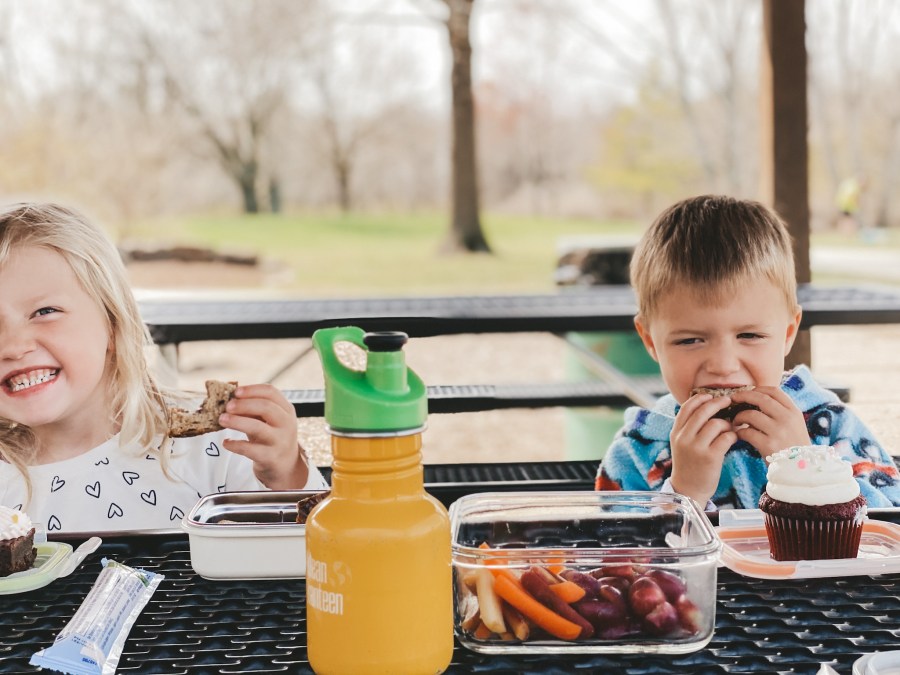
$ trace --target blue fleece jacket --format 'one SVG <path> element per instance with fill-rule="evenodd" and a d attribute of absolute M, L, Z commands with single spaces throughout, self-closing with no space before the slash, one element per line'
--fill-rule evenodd
<path fill-rule="evenodd" d="M 889 454 L 880 446 L 864 423 L 831 392 L 817 383 L 805 365 L 784 374 L 781 387 L 803 412 L 812 443 L 816 445 L 831 445 L 853 465 L 854 475 L 870 507 L 900 506 L 900 472 Z M 668 394 L 658 400 L 652 410 L 636 407 L 626 409 L 624 426 L 617 434 L 599 467 L 596 485 L 599 490 L 659 490 L 671 473 L 672 467 L 670 436 L 679 407 L 672 395 Z M 757 508 L 759 498 L 765 486 L 767 465 L 757 450 L 745 441 L 738 441 L 728 451 L 724 459 L 720 480 L 712 500 L 718 507 Z"/>

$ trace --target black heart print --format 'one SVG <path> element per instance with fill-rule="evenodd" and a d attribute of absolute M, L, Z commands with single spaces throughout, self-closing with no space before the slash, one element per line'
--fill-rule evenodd
<path fill-rule="evenodd" d="M 99 498 L 100 494 L 100 481 L 96 481 L 91 485 L 86 485 L 85 488 L 86 493 L 92 497 Z"/>
<path fill-rule="evenodd" d="M 140 477 L 140 474 L 130 471 L 123 471 L 122 474 L 123 478 L 128 485 L 132 485 L 134 481 Z"/>
<path fill-rule="evenodd" d="M 179 507 L 173 506 L 170 513 L 170 521 L 179 520 L 184 517 L 184 513 Z"/>
<path fill-rule="evenodd" d="M 217 445 L 212 441 L 209 446 L 205 449 L 206 455 L 215 457 L 220 455 L 220 451 Z"/>
<path fill-rule="evenodd" d="M 51 531 L 57 530 L 61 530 L 61 524 L 58 518 L 53 514 L 48 521 L 48 530 Z"/>
<path fill-rule="evenodd" d="M 146 460 L 155 461 L 156 461 L 156 457 L 153 456 L 149 454 L 147 454 L 145 458 Z"/>
<path fill-rule="evenodd" d="M 23 504 L 19 504 L 14 507 L 14 510 L 18 510 L 21 511 L 23 507 Z"/>
<path fill-rule="evenodd" d="M 109 463 L 109 458 L 107 457 L 103 459 L 96 462 L 95 461 L 95 466 L 104 465 L 108 465 Z"/>
<path fill-rule="evenodd" d="M 152 489 L 147 492 L 141 493 L 141 497 L 143 501 L 151 505 L 155 506 L 157 501 L 155 489 Z"/>
<path fill-rule="evenodd" d="M 65 481 L 58 476 L 54 476 L 51 485 L 51 492 L 55 492 L 61 488 L 65 485 Z"/>
<path fill-rule="evenodd" d="M 108 518 L 111 519 L 115 517 L 123 517 L 123 511 L 121 507 L 115 503 L 111 503 L 108 512 Z"/>
<path fill-rule="evenodd" d="M 217 491 L 220 493 L 222 493 L 226 491 L 226 485 L 224 484 L 222 485 L 218 485 L 217 487 Z"/>

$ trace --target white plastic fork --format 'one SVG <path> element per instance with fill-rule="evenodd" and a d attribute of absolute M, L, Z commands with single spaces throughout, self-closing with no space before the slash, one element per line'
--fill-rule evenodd
<path fill-rule="evenodd" d="M 90 538 L 80 545 L 70 556 L 66 561 L 57 578 L 65 577 L 71 574 L 83 561 L 87 556 L 96 551 L 102 542 L 101 538 L 95 536 Z"/>

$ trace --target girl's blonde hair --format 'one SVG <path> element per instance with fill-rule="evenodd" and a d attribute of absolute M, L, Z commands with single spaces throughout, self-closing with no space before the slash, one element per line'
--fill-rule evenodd
<path fill-rule="evenodd" d="M 686 290 L 708 304 L 719 304 L 743 284 L 765 278 L 782 291 L 788 310 L 793 312 L 797 307 L 795 267 L 791 239 L 785 224 L 773 211 L 758 202 L 711 195 L 703 195 L 678 202 L 664 211 L 646 231 L 635 249 L 630 266 L 631 283 L 636 292 L 640 315 L 650 322 L 661 298 L 673 289 Z"/>
<path fill-rule="evenodd" d="M 0 213 L 0 268 L 19 250 L 27 246 L 38 246 L 53 250 L 67 261 L 81 285 L 106 316 L 112 345 L 110 377 L 107 382 L 111 421 L 120 427 L 121 446 L 136 442 L 144 451 L 157 452 L 153 442 L 167 427 L 164 398 L 150 371 L 146 352 L 153 344 L 130 287 L 125 268 L 118 250 L 102 230 L 73 210 L 52 203 L 25 203 L 15 205 Z M 28 427 L 0 417 L 0 458 L 17 467 L 25 477 L 30 501 L 31 486 L 26 467 L 33 462 L 36 451 L 34 434 Z M 158 457 L 165 467 L 166 453 L 158 453 Z"/>

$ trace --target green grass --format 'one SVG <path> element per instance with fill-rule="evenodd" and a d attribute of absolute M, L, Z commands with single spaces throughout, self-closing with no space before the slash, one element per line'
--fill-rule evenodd
<path fill-rule="evenodd" d="M 483 230 L 495 254 L 491 255 L 442 254 L 440 250 L 448 229 L 446 216 L 435 213 L 384 215 L 365 214 L 344 216 L 331 214 L 196 217 L 140 223 L 129 228 L 127 237 L 160 245 L 180 244 L 206 246 L 218 251 L 234 251 L 257 254 L 268 263 L 278 263 L 294 271 L 284 288 L 301 289 L 314 295 L 496 292 L 551 291 L 560 239 L 571 236 L 637 235 L 637 225 L 626 222 L 524 218 L 484 215 Z"/>
<path fill-rule="evenodd" d="M 258 254 L 265 264 L 290 271 L 279 276 L 278 288 L 316 296 L 401 294 L 439 294 L 544 292 L 554 289 L 553 275 L 561 241 L 571 237 L 637 237 L 642 226 L 636 222 L 519 217 L 490 214 L 483 215 L 482 226 L 494 255 L 440 254 L 447 231 L 447 216 L 437 212 L 410 214 L 353 214 L 345 216 L 332 213 L 242 216 L 198 216 L 138 223 L 119 235 L 154 245 L 199 245 L 223 252 L 229 251 Z M 829 232 L 812 234 L 813 246 L 848 247 L 872 246 L 860 238 Z M 900 249 L 900 231 L 892 230 L 878 247 L 887 246 Z M 834 281 L 816 277 L 815 281 Z"/>

